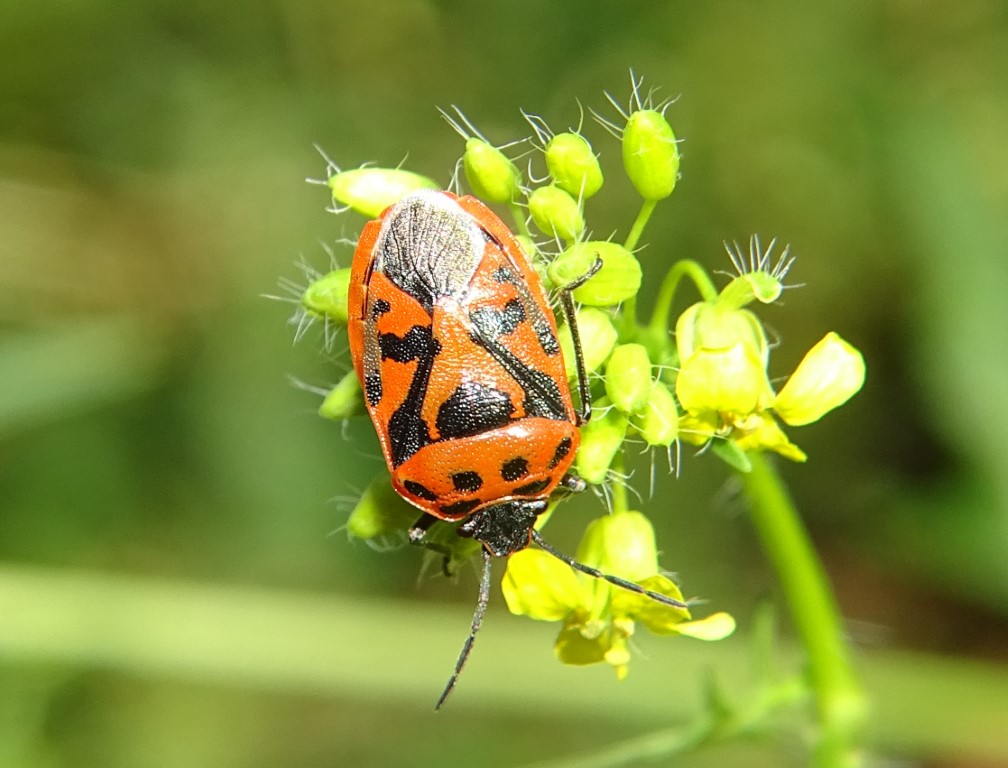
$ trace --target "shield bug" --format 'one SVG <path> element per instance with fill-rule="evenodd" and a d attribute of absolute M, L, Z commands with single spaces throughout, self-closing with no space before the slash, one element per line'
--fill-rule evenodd
<path fill-rule="evenodd" d="M 555 319 L 538 276 L 507 226 L 478 199 L 423 189 L 406 196 L 364 227 L 353 258 L 348 301 L 348 333 L 351 354 L 396 492 L 423 513 L 410 532 L 411 541 L 422 544 L 427 530 L 436 520 L 461 521 L 456 533 L 481 542 L 484 561 L 479 597 L 470 633 L 437 707 L 447 699 L 470 652 L 489 597 L 491 557 L 504 557 L 535 543 L 578 570 L 679 608 L 684 604 L 578 562 L 549 546 L 533 527 L 558 486 L 580 491 L 585 483 L 568 472 L 579 443 L 578 426 L 590 417 L 590 402 L 570 292 L 597 271 L 600 261 L 581 279 L 559 291 L 576 349 L 581 409 L 575 409 L 568 387 Z"/>

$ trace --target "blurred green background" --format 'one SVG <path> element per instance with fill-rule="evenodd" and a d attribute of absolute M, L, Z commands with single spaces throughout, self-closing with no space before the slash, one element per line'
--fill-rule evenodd
<path fill-rule="evenodd" d="M 361 220 L 327 214 L 325 189 L 303 183 L 325 175 L 314 141 L 342 166 L 400 163 L 447 183 L 462 144 L 434 109 L 458 103 L 492 141 L 505 142 L 526 133 L 519 106 L 562 128 L 578 122 L 577 100 L 604 109 L 603 89 L 625 99 L 630 67 L 677 100 L 667 114 L 684 142 L 682 182 L 648 229 L 646 260 L 694 259 L 727 270 L 721 240 L 779 236 L 799 258 L 789 281 L 806 285 L 763 314 L 782 340 L 771 373 L 786 376 L 807 348 L 832 328 L 861 348 L 868 361 L 868 384 L 847 407 L 791 435 L 812 459 L 784 471 L 835 583 L 875 711 L 869 740 L 877 753 L 937 766 L 1008 766 L 1008 473 L 1003 469 L 1008 421 L 1008 6 L 998 1 L 706 2 L 465 3 L 451 0 L 347 2 L 12 2 L 0 22 L 0 603 L 0 766 L 516 766 L 581 754 L 687 720 L 701 706 L 700 679 L 709 668 L 742 697 L 753 610 L 777 592 L 723 465 L 685 453 L 681 479 L 663 477 L 644 507 L 656 521 L 665 566 L 678 571 L 686 589 L 737 615 L 740 633 L 718 646 L 641 636 L 629 679 L 618 684 L 607 669 L 565 669 L 552 660 L 553 627 L 510 617 L 496 587 L 488 620 L 462 684 L 444 713 L 430 711 L 468 626 L 477 580 L 417 579 L 420 552 L 376 552 L 340 532 L 354 497 L 382 467 L 369 423 L 361 418 L 343 428 L 316 418 L 317 397 L 291 385 L 289 375 L 319 387 L 336 382 L 350 363 L 320 354 L 317 335 L 293 347 L 288 306 L 263 299 L 280 277 L 299 278 L 297 261 L 327 268 L 326 244 L 355 236 Z M 619 173 L 617 144 L 588 125 L 610 180 L 590 212 L 595 232 L 626 231 L 638 203 Z M 688 757 L 680 765 L 800 765 L 798 742 L 750 741 Z M 550 526 L 552 540 L 569 551 L 599 506 L 591 496 L 568 503 Z M 782 667 L 795 664 L 782 615 Z M 636 473 L 646 497 L 647 457 Z M 336 259 L 347 266 L 351 250 L 337 244 Z"/>

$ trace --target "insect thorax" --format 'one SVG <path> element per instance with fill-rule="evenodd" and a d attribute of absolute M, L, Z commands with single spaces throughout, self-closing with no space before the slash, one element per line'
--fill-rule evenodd
<path fill-rule="evenodd" d="M 478 510 L 458 528 L 458 535 L 476 540 L 482 543 L 491 554 L 498 557 L 505 557 L 528 546 L 530 541 L 532 530 L 538 516 L 546 510 L 548 502 L 544 499 L 523 499 L 506 501 L 488 506 Z"/>

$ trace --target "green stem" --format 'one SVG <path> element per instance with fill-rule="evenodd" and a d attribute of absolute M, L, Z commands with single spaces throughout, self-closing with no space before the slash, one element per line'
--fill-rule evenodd
<path fill-rule="evenodd" d="M 769 719 L 791 708 L 807 695 L 807 687 L 802 680 L 788 680 L 771 689 L 767 689 L 744 709 L 719 716 L 709 713 L 690 724 L 656 731 L 589 752 L 534 764 L 525 768 L 615 768 L 683 756 L 704 746 L 732 740 L 741 736 L 762 734 Z"/>
<path fill-rule="evenodd" d="M 609 484 L 612 491 L 612 510 L 613 514 L 624 512 L 629 510 L 629 500 L 626 485 L 620 480 L 618 480 Z M 618 475 L 625 476 L 625 463 L 624 450 L 621 448 L 616 454 L 611 464 L 612 471 Z"/>
<path fill-rule="evenodd" d="M 694 260 L 685 259 L 679 261 L 670 268 L 661 284 L 650 323 L 650 328 L 652 335 L 656 336 L 667 333 L 671 307 L 680 281 L 685 277 L 689 277 L 693 282 L 703 301 L 711 303 L 717 300 L 718 294 L 717 289 L 702 266 Z"/>
<path fill-rule="evenodd" d="M 509 208 L 519 234 L 531 240 L 531 235 L 526 218 L 522 208 L 516 203 L 511 203 Z"/>
<path fill-rule="evenodd" d="M 636 247 L 651 216 L 656 208 L 658 200 L 644 200 L 636 218 L 624 243 L 624 248 L 629 251 L 633 251 Z M 623 341 L 631 341 L 637 336 L 636 304 L 636 295 L 623 302 L 620 314 L 620 336 Z"/>
<path fill-rule="evenodd" d="M 816 701 L 820 727 L 815 764 L 820 768 L 845 768 L 861 764 L 860 744 L 866 713 L 866 701 L 849 661 L 839 614 L 826 574 L 805 528 L 781 479 L 763 453 L 753 452 L 748 455 L 752 464 L 751 472 L 740 475 L 754 523 L 768 557 L 776 570 L 795 626 L 807 655 L 810 679 Z"/>
<path fill-rule="evenodd" d="M 624 246 L 628 251 L 633 251 L 636 247 L 643 233 L 644 229 L 655 209 L 658 201 L 656 200 L 644 200 L 636 218 L 626 239 Z"/>

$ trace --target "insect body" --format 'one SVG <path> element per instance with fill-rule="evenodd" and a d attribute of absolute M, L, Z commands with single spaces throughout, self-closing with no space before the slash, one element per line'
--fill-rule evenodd
<path fill-rule="evenodd" d="M 409 195 L 364 228 L 354 257 L 349 302 L 350 349 L 397 493 L 428 515 L 419 524 L 416 535 L 435 519 L 453 521 L 468 518 L 458 532 L 476 538 L 495 556 L 505 556 L 528 545 L 533 524 L 569 468 L 578 444 L 578 416 L 572 404 L 554 319 L 539 280 L 504 223 L 477 199 L 426 190 Z"/>
<path fill-rule="evenodd" d="M 489 598 L 491 556 L 504 557 L 528 546 L 532 541 L 573 568 L 670 605 L 684 607 L 683 603 L 578 562 L 550 547 L 533 528 L 537 517 L 546 510 L 551 493 L 560 485 L 576 490 L 585 484 L 567 473 L 579 443 L 578 425 L 588 419 L 590 406 L 582 362 L 578 353 L 581 411 L 573 406 L 553 315 L 539 279 L 504 222 L 477 199 L 429 190 L 409 194 L 363 228 L 353 260 L 348 305 L 350 351 L 396 492 L 424 513 L 410 531 L 411 540 L 422 544 L 427 528 L 437 520 L 462 521 L 456 532 L 481 542 L 484 564 L 479 597 L 471 631 L 437 707 L 447 699 L 468 656 Z M 560 291 L 576 350 L 579 346 L 570 292 L 602 266 L 600 261 L 586 276 Z"/>

